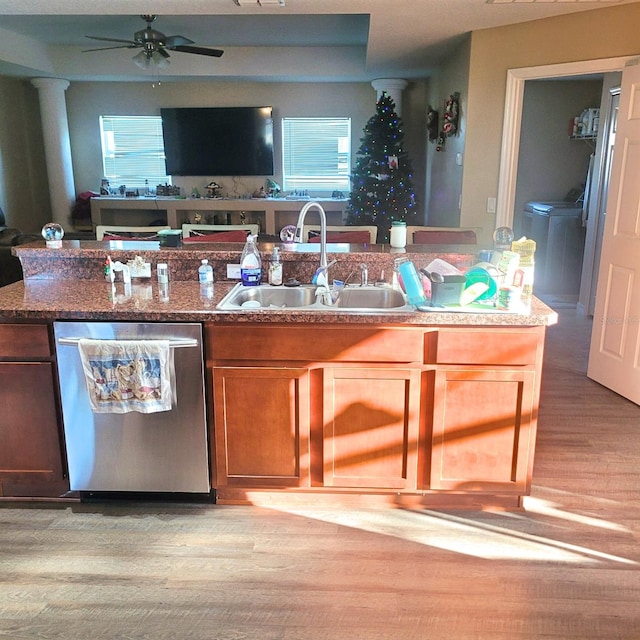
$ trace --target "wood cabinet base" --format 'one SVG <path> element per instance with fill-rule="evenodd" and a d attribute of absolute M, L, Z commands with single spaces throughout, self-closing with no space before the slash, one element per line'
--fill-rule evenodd
<path fill-rule="evenodd" d="M 436 508 L 486 508 L 517 509 L 530 491 L 545 327 L 434 327 L 311 325 L 234 325 L 209 327 L 207 334 L 208 358 L 214 408 L 212 440 L 216 472 L 212 480 L 219 504 L 298 505 L 358 505 Z"/>
<path fill-rule="evenodd" d="M 410 493 L 359 491 L 350 490 L 340 491 L 329 491 L 325 488 L 297 490 L 244 489 L 233 487 L 220 487 L 216 492 L 216 503 L 223 505 L 248 505 L 279 508 L 310 507 L 395 508 L 470 509 L 479 510 L 517 510 L 522 508 L 523 497 L 515 495 L 501 495 L 436 492 Z"/>

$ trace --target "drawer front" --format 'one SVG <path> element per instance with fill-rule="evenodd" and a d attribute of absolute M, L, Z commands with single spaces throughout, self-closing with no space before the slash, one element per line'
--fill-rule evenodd
<path fill-rule="evenodd" d="M 29 358 L 40 357 L 47 358 L 52 355 L 51 343 L 49 334 L 48 325 L 42 324 L 0 324 L 0 358 Z"/>
<path fill-rule="evenodd" d="M 522 328 L 450 328 L 438 330 L 435 358 L 432 351 L 424 353 L 426 361 L 441 364 L 498 365 L 531 365 L 536 364 L 541 353 L 544 339 L 544 327 L 526 327 Z"/>
<path fill-rule="evenodd" d="M 232 326 L 214 326 L 207 330 L 207 341 L 210 356 L 213 360 L 254 361 L 325 362 L 420 362 L 423 354 L 423 331 L 418 329 L 390 327 L 367 328 L 349 327 L 334 325 L 308 325 L 301 327 L 286 325 L 257 326 L 239 324 Z"/>

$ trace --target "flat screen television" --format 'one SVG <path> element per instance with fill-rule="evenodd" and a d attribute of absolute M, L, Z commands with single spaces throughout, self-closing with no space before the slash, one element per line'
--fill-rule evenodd
<path fill-rule="evenodd" d="M 273 176 L 273 124 L 271 107 L 214 107 L 208 108 L 162 108 L 161 112 L 167 175 L 181 176 Z"/>

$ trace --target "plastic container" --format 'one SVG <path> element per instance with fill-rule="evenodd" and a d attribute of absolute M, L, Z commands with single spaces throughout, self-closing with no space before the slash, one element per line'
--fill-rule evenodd
<path fill-rule="evenodd" d="M 165 263 L 157 263 L 157 277 L 158 283 L 164 284 L 167 283 L 169 278 L 168 273 L 168 265 Z"/>
<path fill-rule="evenodd" d="M 405 248 L 407 241 L 407 230 L 406 223 L 402 221 L 393 221 L 390 232 L 390 246 L 394 248 Z"/>
<path fill-rule="evenodd" d="M 481 300 L 487 300 L 494 299 L 498 290 L 498 281 L 491 272 L 482 266 L 475 265 L 465 273 L 465 289 L 467 289 L 478 283 L 486 285 L 486 288 L 474 299 Z"/>
<path fill-rule="evenodd" d="M 249 234 L 247 238 L 241 257 L 240 265 L 241 281 L 244 286 L 255 286 L 260 285 L 262 278 L 262 268 L 261 257 L 255 243 L 257 236 Z"/>
<path fill-rule="evenodd" d="M 409 303 L 415 305 L 420 305 L 426 303 L 426 298 L 421 279 L 413 263 L 409 259 L 399 263 L 398 267 L 399 275 L 401 279 L 401 283 L 407 297 Z"/>
<path fill-rule="evenodd" d="M 280 260 L 279 251 L 278 247 L 274 247 L 272 253 L 268 274 L 268 281 L 270 285 L 277 286 L 282 285 L 283 275 L 282 264 Z"/>
<path fill-rule="evenodd" d="M 213 284 L 214 278 L 213 272 L 213 268 L 208 263 L 208 259 L 202 259 L 201 264 L 198 269 L 198 279 L 201 285 L 204 284 Z"/>
<path fill-rule="evenodd" d="M 518 240 L 511 243 L 511 250 L 520 255 L 519 264 L 519 268 L 522 272 L 523 277 L 522 288 L 522 294 L 525 296 L 531 296 L 533 292 L 536 243 L 534 240 L 523 237 Z"/>

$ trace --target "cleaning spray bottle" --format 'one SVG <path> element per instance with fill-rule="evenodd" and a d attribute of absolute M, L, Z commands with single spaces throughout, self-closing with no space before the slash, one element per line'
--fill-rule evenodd
<path fill-rule="evenodd" d="M 247 238 L 241 257 L 240 265 L 241 267 L 241 281 L 244 286 L 253 286 L 260 285 L 262 277 L 261 258 L 260 254 L 255 243 L 258 236 L 249 234 Z"/>

